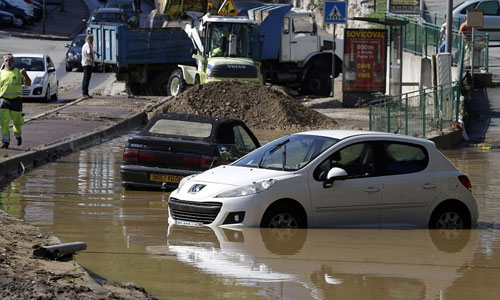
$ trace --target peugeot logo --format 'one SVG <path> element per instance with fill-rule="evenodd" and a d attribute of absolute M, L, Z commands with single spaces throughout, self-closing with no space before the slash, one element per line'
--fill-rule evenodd
<path fill-rule="evenodd" d="M 202 190 L 206 185 L 200 184 L 196 184 L 194 185 L 189 189 L 189 193 L 194 194 L 195 194 Z"/>

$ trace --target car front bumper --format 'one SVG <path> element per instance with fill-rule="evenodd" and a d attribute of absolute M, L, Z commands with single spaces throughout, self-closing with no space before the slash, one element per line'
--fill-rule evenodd
<path fill-rule="evenodd" d="M 45 96 L 46 92 L 46 88 L 44 85 L 38 84 L 37 85 L 25 86 L 22 87 L 22 97 L 25 98 L 41 98 Z"/>

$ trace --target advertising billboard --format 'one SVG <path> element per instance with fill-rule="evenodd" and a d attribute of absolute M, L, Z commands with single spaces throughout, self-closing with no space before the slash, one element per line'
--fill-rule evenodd
<path fill-rule="evenodd" d="M 380 92 L 385 93 L 386 81 L 386 53 L 387 31 L 383 29 L 352 29 L 346 28 L 344 36 L 343 82 L 343 92 Z"/>
<path fill-rule="evenodd" d="M 420 13 L 420 0 L 389 0 L 389 10 L 390 12 L 401 13 L 407 13 L 412 14 L 412 13 L 416 14 Z"/>

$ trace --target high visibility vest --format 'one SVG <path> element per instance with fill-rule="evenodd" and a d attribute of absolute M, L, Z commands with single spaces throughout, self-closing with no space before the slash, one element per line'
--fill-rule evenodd
<path fill-rule="evenodd" d="M 5 69 L 0 71 L 0 96 L 4 98 L 11 99 L 22 97 L 22 84 L 25 84 L 25 80 L 24 76 L 20 73 L 18 68 L 14 68 L 13 70 L 9 70 Z"/>

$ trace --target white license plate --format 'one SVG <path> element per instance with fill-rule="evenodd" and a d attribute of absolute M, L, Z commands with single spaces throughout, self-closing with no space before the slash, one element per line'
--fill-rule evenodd
<path fill-rule="evenodd" d="M 186 226 L 199 227 L 203 225 L 202 223 L 186 221 L 182 220 L 175 220 L 175 224 L 178 225 Z"/>

